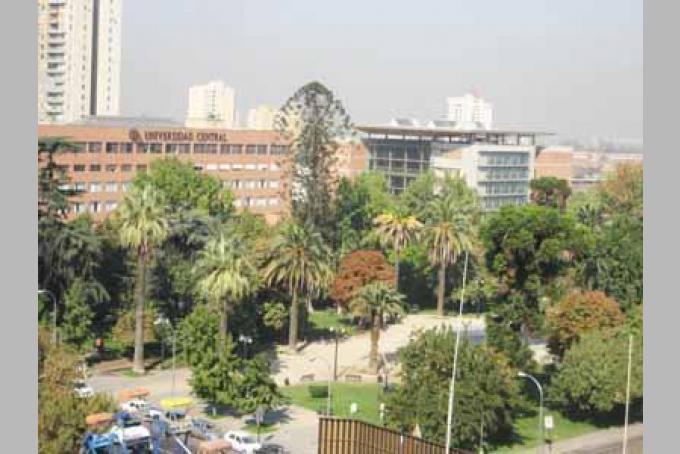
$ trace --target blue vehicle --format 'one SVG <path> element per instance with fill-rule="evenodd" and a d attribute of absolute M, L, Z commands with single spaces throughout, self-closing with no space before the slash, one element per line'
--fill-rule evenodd
<path fill-rule="evenodd" d="M 117 454 L 121 453 L 120 447 L 121 447 L 120 441 L 118 437 L 115 433 L 100 434 L 89 432 L 84 436 L 82 451 L 83 454 Z"/>

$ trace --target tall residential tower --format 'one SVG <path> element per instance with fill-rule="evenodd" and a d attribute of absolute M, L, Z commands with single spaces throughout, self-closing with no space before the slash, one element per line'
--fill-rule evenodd
<path fill-rule="evenodd" d="M 121 56 L 121 30 L 122 0 L 38 0 L 38 118 L 40 123 L 60 123 L 77 121 L 86 116 L 114 116 L 119 114 Z"/>
<path fill-rule="evenodd" d="M 237 127 L 237 118 L 235 106 L 235 91 L 229 86 L 222 81 L 216 80 L 203 85 L 194 85 L 189 88 L 189 100 L 188 111 L 185 126 L 193 128 L 206 128 L 229 129 Z"/>

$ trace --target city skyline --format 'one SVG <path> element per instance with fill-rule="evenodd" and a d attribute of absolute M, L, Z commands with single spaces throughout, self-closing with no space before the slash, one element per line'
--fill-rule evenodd
<path fill-rule="evenodd" d="M 237 92 L 239 115 L 245 119 L 248 109 L 260 104 L 280 105 L 302 84 L 317 78 L 334 90 L 357 123 L 386 124 L 393 117 L 442 118 L 446 112 L 446 98 L 474 90 L 495 105 L 496 123 L 551 130 L 566 138 L 616 137 L 622 140 L 642 141 L 642 1 L 574 2 L 565 5 L 535 0 L 526 8 L 517 9 L 500 2 L 485 2 L 484 6 L 453 2 L 443 5 L 422 4 L 416 11 L 401 2 L 392 2 L 389 7 L 371 4 L 320 5 L 304 1 L 285 6 L 270 2 L 251 4 L 241 1 L 225 3 L 206 0 L 197 5 L 188 2 L 152 0 L 125 4 L 123 23 L 123 74 L 121 114 L 163 116 L 181 120 L 186 110 L 185 92 L 190 85 L 213 79 L 223 79 Z M 153 11 L 164 10 L 162 17 Z M 147 33 L 152 24 L 155 33 Z"/>

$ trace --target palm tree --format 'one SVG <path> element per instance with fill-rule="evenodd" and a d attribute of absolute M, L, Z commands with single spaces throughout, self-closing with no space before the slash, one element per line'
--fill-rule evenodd
<path fill-rule="evenodd" d="M 263 276 L 268 285 L 280 285 L 290 293 L 291 299 L 289 334 L 289 346 L 294 352 L 297 342 L 299 297 L 307 298 L 319 294 L 330 282 L 332 278 L 331 260 L 332 252 L 324 242 L 321 234 L 310 227 L 306 227 L 293 223 L 289 223 L 284 225 L 274 239 L 263 270 Z"/>
<path fill-rule="evenodd" d="M 447 265 L 455 263 L 459 254 L 463 251 L 472 249 L 472 219 L 474 207 L 473 199 L 465 197 L 459 197 L 455 194 L 446 194 L 431 201 L 428 207 L 430 220 L 426 232 L 426 241 L 429 251 L 430 262 L 434 265 L 439 266 L 438 275 L 437 306 L 437 312 L 439 316 L 444 316 L 444 301 L 446 274 Z"/>
<path fill-rule="evenodd" d="M 234 237 L 230 237 L 223 231 L 209 239 L 199 255 L 193 270 L 198 277 L 196 288 L 200 294 L 220 308 L 221 315 L 220 334 L 222 343 L 226 342 L 228 327 L 228 314 L 232 307 L 253 292 L 256 288 L 257 271 L 243 242 Z"/>
<path fill-rule="evenodd" d="M 416 239 L 420 230 L 424 226 L 414 216 L 408 215 L 402 215 L 387 212 L 380 215 L 374 219 L 375 231 L 379 240 L 384 245 L 391 245 L 395 253 L 395 286 L 398 291 L 399 285 L 399 273 L 400 253 L 408 244 L 411 240 Z"/>
<path fill-rule="evenodd" d="M 355 292 L 355 294 L 349 302 L 349 307 L 354 315 L 370 319 L 371 325 L 371 334 L 370 338 L 371 344 L 369 355 L 369 369 L 377 372 L 379 366 L 378 353 L 379 355 L 378 346 L 380 334 L 382 327 L 384 315 L 399 315 L 404 313 L 403 305 L 404 303 L 404 297 L 390 285 L 383 282 L 375 282 L 366 285 Z"/>
<path fill-rule="evenodd" d="M 144 302 L 146 295 L 146 280 L 147 268 L 154 248 L 161 244 L 167 236 L 169 229 L 164 206 L 160 195 L 150 184 L 139 188 L 134 188 L 125 198 L 117 213 L 119 225 L 119 238 L 122 246 L 134 251 L 137 256 L 137 274 L 135 282 L 135 295 L 136 305 L 135 342 L 133 370 L 138 373 L 144 373 Z"/>

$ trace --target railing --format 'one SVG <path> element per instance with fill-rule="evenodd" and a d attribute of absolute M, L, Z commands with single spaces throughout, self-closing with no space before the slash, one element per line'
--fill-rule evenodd
<path fill-rule="evenodd" d="M 319 417 L 318 454 L 445 454 L 446 450 L 445 446 L 393 430 L 352 419 Z M 451 449 L 450 454 L 473 454 L 468 451 L 456 449 Z"/>

